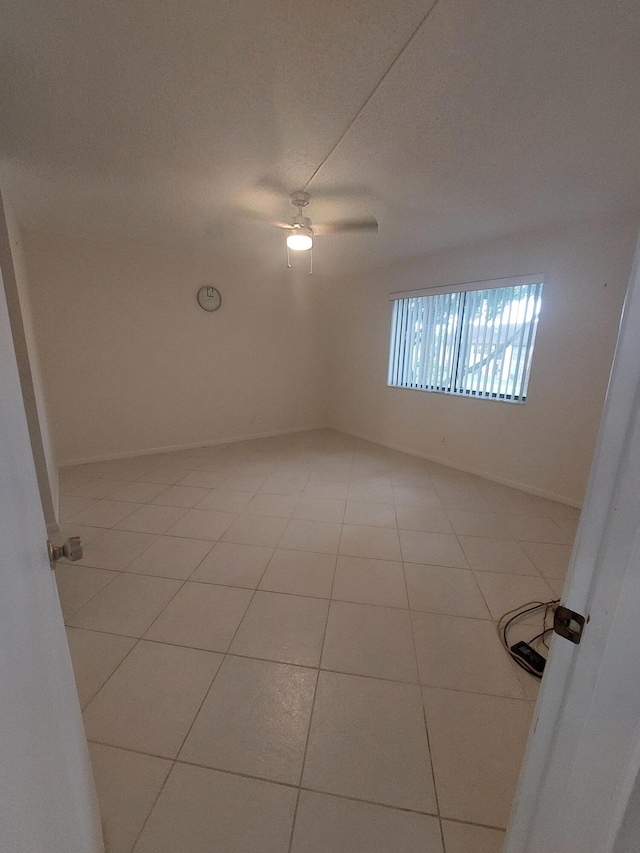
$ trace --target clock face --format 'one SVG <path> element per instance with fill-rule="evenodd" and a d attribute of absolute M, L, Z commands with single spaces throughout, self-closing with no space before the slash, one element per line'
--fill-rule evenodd
<path fill-rule="evenodd" d="M 219 292 L 216 288 L 208 286 L 203 286 L 198 290 L 197 299 L 200 307 L 207 311 L 212 312 L 217 310 L 221 304 L 221 296 Z"/>

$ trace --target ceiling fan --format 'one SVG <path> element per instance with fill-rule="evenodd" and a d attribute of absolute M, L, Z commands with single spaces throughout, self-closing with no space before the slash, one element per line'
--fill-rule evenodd
<path fill-rule="evenodd" d="M 343 232 L 368 231 L 373 232 L 378 231 L 378 221 L 372 216 L 349 220 L 340 220 L 319 224 L 312 224 L 311 219 L 303 215 L 303 211 L 310 201 L 310 194 L 302 190 L 291 193 L 291 202 L 297 211 L 291 223 L 272 221 L 271 224 L 280 229 L 287 231 L 286 243 L 287 249 L 287 266 L 291 267 L 289 251 L 310 251 L 310 274 L 312 270 L 312 254 L 314 237 L 324 235 Z"/>

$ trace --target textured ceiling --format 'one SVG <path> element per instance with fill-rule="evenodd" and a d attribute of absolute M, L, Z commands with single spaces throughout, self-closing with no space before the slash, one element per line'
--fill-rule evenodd
<path fill-rule="evenodd" d="M 315 269 L 331 274 L 538 225 L 632 208 L 640 202 L 640 4 L 635 0 L 465 0 L 319 0 L 313 4 L 283 0 L 38 0 L 2 0 L 0 133 L 3 176 L 22 224 L 28 227 L 157 242 L 170 240 L 212 244 L 231 253 L 243 251 L 237 208 L 250 206 L 281 218 L 289 214 L 285 193 L 310 183 L 312 219 L 375 214 L 380 222 L 380 233 L 317 238 Z M 280 249 L 283 236 L 261 224 L 245 223 L 254 251 Z M 283 187 L 280 200 L 271 187 Z"/>

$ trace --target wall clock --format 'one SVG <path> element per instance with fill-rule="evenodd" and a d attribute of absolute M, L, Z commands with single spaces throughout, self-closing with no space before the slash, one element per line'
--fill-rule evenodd
<path fill-rule="evenodd" d="M 218 310 L 221 304 L 221 294 L 216 288 L 209 286 L 202 286 L 197 293 L 197 299 L 200 307 L 206 311 L 211 312 Z"/>

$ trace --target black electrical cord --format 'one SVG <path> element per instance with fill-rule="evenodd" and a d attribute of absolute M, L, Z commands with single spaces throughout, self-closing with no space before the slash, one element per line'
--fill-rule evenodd
<path fill-rule="evenodd" d="M 544 608 L 543 627 L 543 631 L 538 634 L 528 642 L 530 645 L 537 640 L 542 638 L 545 647 L 549 648 L 544 637 L 554 629 L 546 627 L 546 619 L 549 611 L 555 605 L 559 603 L 559 599 L 546 602 L 530 602 L 526 604 L 505 613 L 498 622 L 498 633 L 501 641 L 506 651 L 519 666 L 531 675 L 541 680 L 542 675 L 537 672 L 511 650 L 508 639 L 508 629 L 511 624 L 528 614 L 536 612 Z M 509 615 L 509 618 L 503 626 L 502 623 Z"/>

